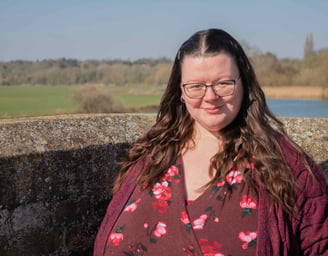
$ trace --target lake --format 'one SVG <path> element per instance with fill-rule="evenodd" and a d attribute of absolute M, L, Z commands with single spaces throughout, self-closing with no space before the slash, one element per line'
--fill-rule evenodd
<path fill-rule="evenodd" d="M 297 99 L 267 99 L 267 102 L 270 109 L 276 116 L 285 117 L 323 117 L 328 118 L 328 101 L 315 100 Z"/>

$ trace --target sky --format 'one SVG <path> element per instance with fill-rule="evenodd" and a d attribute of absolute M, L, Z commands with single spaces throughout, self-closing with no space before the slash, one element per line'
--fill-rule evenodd
<path fill-rule="evenodd" d="M 66 58 L 72 58 L 80 60 L 93 59 L 97 60 L 106 59 L 112 59 L 135 60 L 141 58 L 154 58 L 165 57 L 173 59 L 180 45 L 194 33 L 200 30 L 211 28 L 219 28 L 225 30 L 239 41 L 244 41 L 264 52 L 271 52 L 279 58 L 302 58 L 306 35 L 312 33 L 315 50 L 328 48 L 328 1 L 324 0 L 193 0 L 95 0 L 0 0 L 0 61 L 21 60 L 36 60 Z"/>

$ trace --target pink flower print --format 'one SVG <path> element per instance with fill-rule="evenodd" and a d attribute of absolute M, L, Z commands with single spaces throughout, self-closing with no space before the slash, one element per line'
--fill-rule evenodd
<path fill-rule="evenodd" d="M 207 239 L 199 239 L 198 242 L 202 252 L 204 256 L 209 256 L 222 255 L 217 252 L 217 250 L 221 248 L 222 246 L 219 242 L 215 241 L 210 241 Z"/>
<path fill-rule="evenodd" d="M 251 161 L 247 164 L 246 168 L 251 169 L 253 171 L 255 167 L 255 163 L 253 160 Z M 255 159 L 255 156 L 252 156 L 252 159 Z"/>
<path fill-rule="evenodd" d="M 241 216 L 242 216 L 242 218 L 246 216 L 247 215 L 252 215 L 252 209 L 256 209 L 258 204 L 256 200 L 251 198 L 250 195 L 243 195 L 243 197 L 240 203 L 240 207 L 243 208 Z"/>
<path fill-rule="evenodd" d="M 241 174 L 240 176 L 240 171 L 235 169 L 234 167 L 227 175 L 226 178 L 227 182 L 231 185 L 235 184 L 236 183 L 241 183 L 242 179 Z"/>
<path fill-rule="evenodd" d="M 182 214 L 181 215 L 180 220 L 185 224 L 189 224 L 190 222 L 188 215 L 186 211 L 184 211 L 180 213 Z"/>
<path fill-rule="evenodd" d="M 154 234 L 156 237 L 160 237 L 167 234 L 168 233 L 167 224 L 164 222 L 159 221 L 157 224 L 156 228 L 154 232 Z"/>
<path fill-rule="evenodd" d="M 189 217 L 186 211 L 182 211 L 184 212 L 181 212 L 181 216 L 180 218 L 181 222 L 185 224 L 186 226 L 187 231 L 190 232 L 192 229 L 192 223 L 191 225 Z"/>
<path fill-rule="evenodd" d="M 193 245 L 188 245 L 188 249 L 190 250 L 194 250 L 194 249 Z"/>
<path fill-rule="evenodd" d="M 179 174 L 178 169 L 176 166 L 172 165 L 165 174 L 164 179 L 165 180 L 172 181 L 172 178 Z M 177 181 L 179 182 L 180 177 L 178 176 L 176 180 Z"/>
<path fill-rule="evenodd" d="M 141 199 L 140 198 L 135 201 L 130 202 L 132 203 L 128 203 L 124 209 L 125 212 L 134 212 L 137 208 L 137 203 L 140 202 Z"/>
<path fill-rule="evenodd" d="M 186 248 L 182 248 L 183 251 L 189 254 L 186 255 L 188 256 L 197 256 L 197 254 L 196 254 L 193 246 L 192 245 L 188 245 L 188 247 Z"/>
<path fill-rule="evenodd" d="M 109 243 L 112 247 L 119 246 L 120 242 L 122 241 L 124 237 L 122 233 L 111 233 L 109 237 Z"/>
<path fill-rule="evenodd" d="M 242 201 L 240 203 L 240 207 L 243 208 L 256 209 L 257 207 L 257 202 L 256 200 L 251 198 L 250 195 L 243 195 Z"/>
<path fill-rule="evenodd" d="M 148 229 L 149 226 L 148 223 L 144 223 L 144 228 L 147 229 Z"/>
<path fill-rule="evenodd" d="M 205 214 L 201 215 L 199 218 L 195 219 L 192 223 L 192 226 L 194 230 L 202 230 L 204 227 L 206 220 L 209 217 Z"/>
<path fill-rule="evenodd" d="M 218 187 L 222 187 L 225 183 L 225 181 L 223 180 L 221 181 L 220 181 L 215 185 Z"/>
<path fill-rule="evenodd" d="M 214 218 L 214 222 L 219 223 L 219 219 L 220 218 L 216 217 Z"/>
<path fill-rule="evenodd" d="M 162 182 L 157 182 L 154 186 L 152 190 L 154 197 L 159 200 L 167 200 L 171 198 L 171 187 L 170 189 L 169 184 L 166 180 Z"/>
<path fill-rule="evenodd" d="M 138 189 L 138 193 L 142 193 L 145 189 L 145 188 L 146 187 L 142 186 Z"/>
<path fill-rule="evenodd" d="M 246 168 L 251 169 L 253 171 L 255 167 L 255 163 L 253 162 L 251 162 L 247 164 Z"/>
<path fill-rule="evenodd" d="M 159 213 L 161 213 L 162 214 L 167 212 L 169 207 L 169 205 L 167 201 L 163 200 L 157 200 L 159 201 L 152 202 L 152 204 L 153 208 L 157 209 Z"/>
<path fill-rule="evenodd" d="M 246 242 L 242 244 L 242 249 L 244 249 L 244 250 L 251 246 L 255 245 L 257 236 L 257 232 L 240 232 L 238 236 L 241 241 Z"/>
<path fill-rule="evenodd" d="M 220 178 L 218 182 L 216 184 L 212 186 L 212 191 L 211 189 L 212 194 L 214 194 L 222 188 L 225 184 L 225 180 L 222 178 Z M 220 194 L 223 192 L 221 190 Z M 216 198 L 219 200 L 221 199 Z M 218 196 L 220 197 L 220 195 Z"/>

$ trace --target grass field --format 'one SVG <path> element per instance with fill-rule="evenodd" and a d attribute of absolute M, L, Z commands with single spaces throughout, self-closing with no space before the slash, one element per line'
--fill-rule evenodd
<path fill-rule="evenodd" d="M 0 119 L 9 118 L 51 115 L 62 114 L 79 113 L 79 105 L 73 98 L 74 89 L 79 87 L 69 86 L 7 86 L 0 86 Z M 143 86 L 139 87 L 125 86 L 124 87 L 108 88 L 113 94 L 117 98 L 125 105 L 131 107 L 143 107 L 153 105 L 158 105 L 161 97 L 161 89 L 157 87 L 152 88 Z"/>
<path fill-rule="evenodd" d="M 73 100 L 74 89 L 79 87 L 69 86 L 8 86 L 0 86 L 0 118 L 12 118 L 34 116 L 77 113 L 79 112 L 79 106 L 77 102 Z M 135 108 L 158 105 L 163 91 L 163 87 L 156 86 L 152 87 L 148 86 L 123 86 L 121 87 L 107 88 L 113 96 L 120 100 L 126 106 Z M 328 99 L 328 88 L 312 87 L 269 87 L 264 89 L 267 98 L 307 98 L 320 99 L 324 96 Z"/>
<path fill-rule="evenodd" d="M 60 86 L 56 87 L 36 86 L 12 86 L 8 87 L 0 86 L 0 118 L 14 117 L 35 116 L 69 113 L 73 113 L 78 110 L 78 105 L 72 101 L 72 93 L 70 87 Z"/>
<path fill-rule="evenodd" d="M 119 94 L 115 96 L 124 104 L 130 107 L 143 107 L 153 105 L 158 105 L 160 101 L 161 95 L 141 94 Z"/>

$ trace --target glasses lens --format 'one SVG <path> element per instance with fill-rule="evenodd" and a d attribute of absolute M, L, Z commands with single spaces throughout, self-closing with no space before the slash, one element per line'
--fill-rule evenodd
<path fill-rule="evenodd" d="M 235 81 L 233 80 L 227 80 L 225 81 L 221 81 L 214 85 L 213 87 L 215 91 L 216 94 L 220 96 L 225 96 L 233 94 L 234 90 Z"/>
<path fill-rule="evenodd" d="M 202 98 L 205 94 L 207 86 L 208 87 L 212 87 L 216 94 L 216 95 L 221 96 L 226 96 L 230 95 L 234 93 L 235 81 L 236 80 L 223 80 L 225 81 L 220 81 L 216 83 L 211 86 L 200 83 L 196 83 L 184 84 L 185 93 L 186 93 L 188 97 L 193 98 Z"/>
<path fill-rule="evenodd" d="M 184 87 L 187 95 L 192 98 L 198 98 L 203 97 L 206 87 L 205 85 L 201 84 L 186 84 Z"/>

